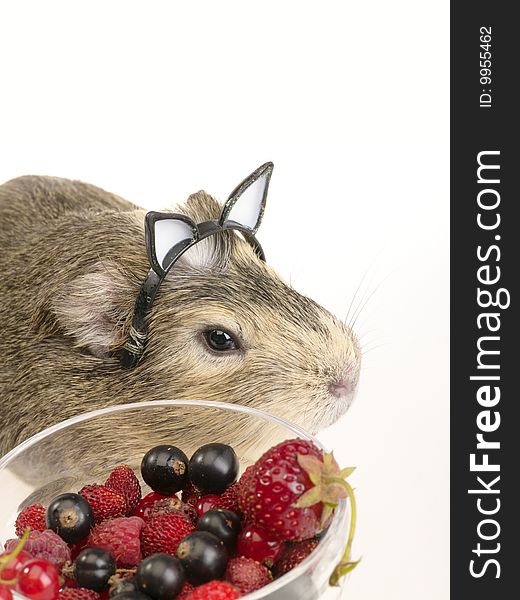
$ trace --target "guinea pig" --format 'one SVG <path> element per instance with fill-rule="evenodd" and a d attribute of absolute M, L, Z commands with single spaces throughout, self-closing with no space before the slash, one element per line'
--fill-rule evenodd
<path fill-rule="evenodd" d="M 51 425 L 84 412 L 117 404 L 169 399 L 222 401 L 257 408 L 292 421 L 314 433 L 337 420 L 348 409 L 356 390 L 360 368 L 361 349 L 353 332 L 325 309 L 287 285 L 237 232 L 225 231 L 207 238 L 183 254 L 164 280 L 147 318 L 149 334 L 143 355 L 135 369 L 123 369 L 118 358 L 128 338 L 136 297 L 150 266 L 146 255 L 144 224 L 146 210 L 90 184 L 53 177 L 24 176 L 0 185 L 0 276 L 3 291 L 0 357 L 1 455 L 30 436 Z M 163 411 L 153 424 L 158 443 L 181 434 L 187 446 L 194 445 L 201 429 L 217 441 L 227 440 L 238 445 L 269 440 L 269 429 L 234 420 L 191 417 L 188 411 L 184 418 L 168 419 Z M 79 435 L 73 451 L 84 460 L 88 446 L 104 444 L 107 457 L 119 452 L 121 460 L 140 436 L 129 427 L 128 435 L 116 440 L 108 427 Z M 223 207 L 211 196 L 202 190 L 192 195 L 176 210 L 198 223 L 218 218 Z M 217 351 L 210 343 L 224 332 L 233 342 L 226 351 Z M 138 440 L 145 452 L 152 440 Z"/>

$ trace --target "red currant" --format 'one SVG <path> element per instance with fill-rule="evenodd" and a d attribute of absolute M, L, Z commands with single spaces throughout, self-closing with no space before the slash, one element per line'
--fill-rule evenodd
<path fill-rule="evenodd" d="M 166 498 L 169 496 L 162 495 L 153 491 L 148 494 L 142 498 L 142 499 L 132 512 L 131 516 L 136 516 L 141 518 L 145 521 L 149 520 L 148 519 L 148 513 L 150 508 L 158 501 Z"/>
<path fill-rule="evenodd" d="M 2 587 L 4 586 L 0 585 L 0 600 L 12 600 L 13 598 L 11 591 L 6 587 Z"/>
<path fill-rule="evenodd" d="M 59 575 L 58 571 L 54 565 L 46 561 L 37 559 L 26 562 L 19 574 L 16 590 L 31 600 L 57 600 L 60 586 L 59 581 Z"/>
<path fill-rule="evenodd" d="M 23 550 L 14 558 L 13 558 L 5 565 L 0 574 L 0 578 L 5 581 L 6 580 L 11 580 L 16 579 L 24 564 L 28 561 L 32 559 L 32 555 Z M 11 553 L 2 553 L 0 556 L 1 557 Z M 13 586 L 5 586 L 8 587 L 14 587 L 14 583 Z"/>
<path fill-rule="evenodd" d="M 269 533 L 254 525 L 247 525 L 242 531 L 237 540 L 237 549 L 238 555 L 247 557 L 270 566 L 280 558 L 283 552 L 285 545 L 283 541 L 272 537 Z"/>
<path fill-rule="evenodd" d="M 209 494 L 201 497 L 198 501 L 196 505 L 196 509 L 199 517 L 206 513 L 207 511 L 211 510 L 216 507 L 219 500 L 220 496 L 213 494 Z"/>

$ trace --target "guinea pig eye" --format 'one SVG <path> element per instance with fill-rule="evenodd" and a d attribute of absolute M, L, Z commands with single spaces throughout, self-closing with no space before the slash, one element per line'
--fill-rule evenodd
<path fill-rule="evenodd" d="M 225 331 L 218 329 L 212 329 L 204 332 L 204 337 L 209 347 L 214 350 L 220 352 L 234 350 L 238 349 L 239 345 L 233 336 Z"/>

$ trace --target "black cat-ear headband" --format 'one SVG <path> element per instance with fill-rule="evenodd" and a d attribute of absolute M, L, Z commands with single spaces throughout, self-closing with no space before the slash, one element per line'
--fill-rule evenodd
<path fill-rule="evenodd" d="M 189 217 L 175 213 L 148 212 L 145 217 L 145 238 L 147 253 L 151 268 L 141 288 L 135 303 L 132 323 L 128 339 L 121 353 L 121 365 L 125 368 L 134 368 L 138 363 L 148 337 L 146 318 L 159 288 L 167 274 L 181 255 L 198 242 L 210 236 L 225 230 L 238 230 L 253 248 L 261 259 L 265 261 L 265 255 L 255 236 L 263 216 L 269 183 L 274 163 L 268 162 L 257 169 L 235 188 L 226 201 L 219 219 L 196 224 Z"/>

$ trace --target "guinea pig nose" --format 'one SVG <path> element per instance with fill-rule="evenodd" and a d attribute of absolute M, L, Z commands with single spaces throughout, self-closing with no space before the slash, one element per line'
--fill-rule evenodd
<path fill-rule="evenodd" d="M 345 398 L 349 396 L 353 390 L 353 385 L 351 380 L 347 376 L 343 376 L 338 379 L 334 381 L 329 384 L 329 390 L 331 394 L 337 398 Z"/>

